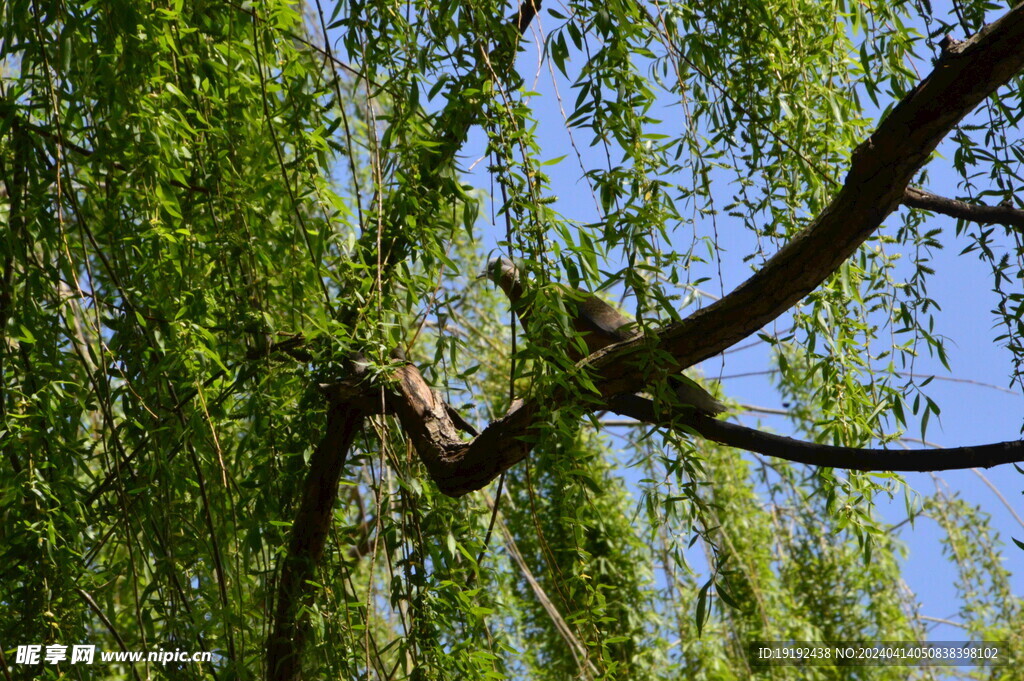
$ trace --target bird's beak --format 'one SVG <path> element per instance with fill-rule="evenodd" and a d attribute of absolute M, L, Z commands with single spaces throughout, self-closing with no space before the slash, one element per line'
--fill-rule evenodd
<path fill-rule="evenodd" d="M 488 271 L 485 269 L 481 271 L 476 275 L 475 280 L 479 280 L 489 278 L 489 276 Z"/>

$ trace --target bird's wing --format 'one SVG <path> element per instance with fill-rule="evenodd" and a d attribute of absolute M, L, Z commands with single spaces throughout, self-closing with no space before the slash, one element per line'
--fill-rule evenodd
<path fill-rule="evenodd" d="M 639 333 L 633 320 L 620 312 L 612 306 L 595 295 L 584 292 L 578 292 L 572 297 L 576 312 L 574 323 L 577 331 L 586 334 L 585 339 L 591 353 L 608 345 L 633 338 Z"/>
<path fill-rule="evenodd" d="M 669 377 L 669 383 L 681 403 L 693 407 L 698 411 L 712 416 L 716 416 L 725 411 L 725 406 L 695 381 L 682 374 L 674 374 Z"/>

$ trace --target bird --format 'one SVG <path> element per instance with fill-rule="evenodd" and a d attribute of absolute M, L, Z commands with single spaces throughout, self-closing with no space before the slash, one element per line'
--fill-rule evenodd
<path fill-rule="evenodd" d="M 635 338 L 641 334 L 636 322 L 596 295 L 582 290 L 563 287 L 565 294 L 565 307 L 573 327 L 585 343 L 588 355 L 610 345 Z M 491 258 L 477 279 L 488 278 L 500 287 L 512 305 L 525 329 L 529 332 L 530 311 L 522 302 L 524 290 L 517 265 L 507 257 Z M 680 402 L 708 415 L 715 416 L 725 411 L 725 406 L 690 378 L 679 373 L 668 377 Z M 566 355 L 574 362 L 583 358 L 579 345 L 571 342 L 566 347 Z"/>

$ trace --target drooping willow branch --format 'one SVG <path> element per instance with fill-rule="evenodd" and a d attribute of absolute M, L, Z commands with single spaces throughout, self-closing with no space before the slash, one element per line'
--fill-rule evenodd
<path fill-rule="evenodd" d="M 300 677 L 302 655 L 308 633 L 308 620 L 303 607 L 312 598 L 310 583 L 321 560 L 338 487 L 339 477 L 355 435 L 367 415 L 373 411 L 372 400 L 356 392 L 349 395 L 331 397 L 325 434 L 314 454 L 304 485 L 300 507 L 292 526 L 288 552 L 282 559 L 274 622 L 267 644 L 267 678 L 273 681 L 294 681 Z M 427 149 L 418 165 L 428 184 L 438 184 L 443 169 L 460 149 L 472 124 L 479 118 L 484 102 L 479 98 L 452 97 L 434 126 L 440 144 Z M 404 259 L 404 250 L 401 210 L 385 205 L 384 234 L 377 233 L 367 225 L 356 252 L 369 264 L 376 262 L 380 271 Z M 509 22 L 509 29 L 500 37 L 489 62 L 500 76 L 510 76 L 520 38 L 539 9 L 540 0 L 529 0 Z M 349 306 L 338 316 L 341 324 L 351 324 L 358 315 L 357 306 Z M 463 86 L 468 87 L 489 75 L 478 70 L 467 75 Z M 446 407 L 441 407 L 447 422 L 452 423 Z M 384 256 L 375 254 L 378 248 L 383 249 Z M 384 278 L 384 272 L 378 271 L 378 277 Z"/>

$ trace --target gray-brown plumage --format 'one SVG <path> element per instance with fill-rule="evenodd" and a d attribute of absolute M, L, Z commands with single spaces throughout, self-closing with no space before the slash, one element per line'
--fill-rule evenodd
<path fill-rule="evenodd" d="M 640 334 L 634 321 L 597 296 L 584 291 L 566 289 L 565 306 L 575 330 L 584 339 L 589 355 L 609 345 L 634 338 Z M 506 257 L 491 259 L 479 278 L 488 277 L 501 288 L 512 304 L 525 328 L 529 331 L 529 311 L 521 303 L 523 289 L 518 270 L 513 262 Z M 691 379 L 682 375 L 672 375 L 670 381 L 680 401 L 710 415 L 716 415 L 724 411 L 724 406 Z M 569 342 L 565 351 L 572 361 L 581 360 L 582 356 L 576 344 Z"/>

